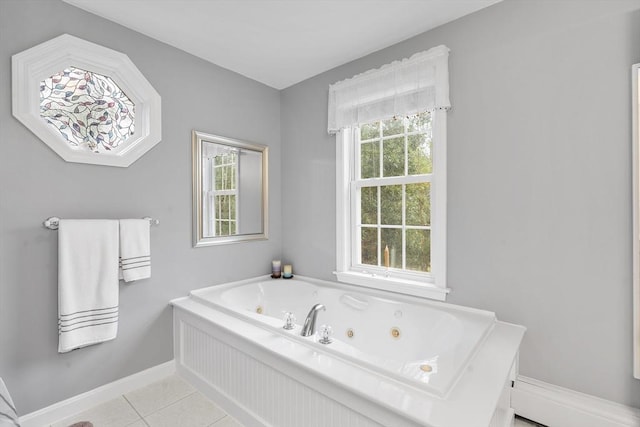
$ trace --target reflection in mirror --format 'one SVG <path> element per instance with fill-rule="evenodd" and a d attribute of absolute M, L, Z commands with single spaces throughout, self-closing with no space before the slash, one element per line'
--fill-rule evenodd
<path fill-rule="evenodd" d="M 640 64 L 636 64 L 632 66 L 632 92 L 631 96 L 632 102 L 632 130 L 633 170 L 633 242 L 633 309 L 634 339 L 633 343 L 634 355 L 634 377 L 640 380 Z"/>
<path fill-rule="evenodd" d="M 193 131 L 193 157 L 194 243 L 195 247 L 262 239 L 267 239 L 267 179 L 268 147 Z"/>

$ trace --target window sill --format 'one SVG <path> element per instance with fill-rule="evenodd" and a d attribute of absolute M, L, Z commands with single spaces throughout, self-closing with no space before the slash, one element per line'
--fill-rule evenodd
<path fill-rule="evenodd" d="M 365 273 L 350 271 L 343 271 L 339 272 L 334 272 L 339 282 L 397 293 L 443 301 L 445 301 L 446 297 L 450 290 L 449 288 L 441 288 L 429 283 L 391 277 L 385 277 L 379 274 Z"/>

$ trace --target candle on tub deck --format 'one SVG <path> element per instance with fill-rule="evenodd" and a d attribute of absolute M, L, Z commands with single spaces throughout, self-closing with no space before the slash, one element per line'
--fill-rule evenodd
<path fill-rule="evenodd" d="M 389 250 L 388 246 L 385 246 L 384 253 L 384 264 L 386 268 L 389 268 L 390 265 L 389 260 L 390 262 L 389 258 L 390 254 L 389 255 Z"/>
<path fill-rule="evenodd" d="M 283 276 L 287 278 L 292 276 L 292 266 L 290 265 L 284 265 L 283 270 Z"/>
<path fill-rule="evenodd" d="M 281 274 L 281 261 L 279 260 L 273 260 L 272 263 L 272 277 L 277 278 L 279 278 Z"/>

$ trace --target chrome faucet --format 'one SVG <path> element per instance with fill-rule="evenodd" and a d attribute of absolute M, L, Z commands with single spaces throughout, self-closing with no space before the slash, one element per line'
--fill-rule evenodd
<path fill-rule="evenodd" d="M 317 315 L 320 310 L 326 310 L 325 306 L 321 304 L 315 304 L 311 309 L 306 318 L 303 326 L 301 332 L 301 336 L 312 336 L 315 332 L 315 324 Z"/>

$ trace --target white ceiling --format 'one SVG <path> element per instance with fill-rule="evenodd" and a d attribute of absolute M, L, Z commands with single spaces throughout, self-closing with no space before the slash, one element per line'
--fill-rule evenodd
<path fill-rule="evenodd" d="M 421 33 L 493 4 L 502 0 L 63 0 L 68 3 L 115 22 L 211 62 L 277 89 L 282 89 L 323 72 Z"/>

